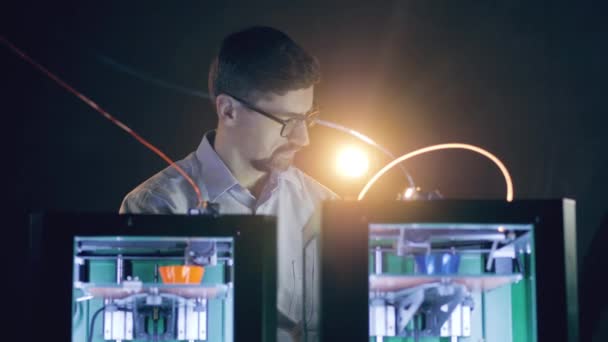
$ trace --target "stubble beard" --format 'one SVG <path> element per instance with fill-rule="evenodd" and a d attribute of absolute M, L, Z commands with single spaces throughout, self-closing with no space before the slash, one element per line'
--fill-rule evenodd
<path fill-rule="evenodd" d="M 270 157 L 264 159 L 256 160 L 252 162 L 253 166 L 257 169 L 264 172 L 283 172 L 289 169 L 292 165 L 295 157 L 295 153 L 299 150 L 299 147 L 288 144 L 274 151 Z"/>

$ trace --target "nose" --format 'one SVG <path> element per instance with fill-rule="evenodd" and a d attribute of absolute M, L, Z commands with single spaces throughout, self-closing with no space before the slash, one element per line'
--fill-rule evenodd
<path fill-rule="evenodd" d="M 289 137 L 290 142 L 299 146 L 302 147 L 309 145 L 309 139 L 308 130 L 307 126 L 305 122 L 300 122 L 297 126 L 292 132 Z"/>

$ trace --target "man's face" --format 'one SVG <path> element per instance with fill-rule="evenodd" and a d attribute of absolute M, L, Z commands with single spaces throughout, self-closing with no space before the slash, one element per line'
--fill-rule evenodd
<path fill-rule="evenodd" d="M 277 171 L 285 171 L 292 165 L 296 151 L 309 144 L 308 131 L 303 121 L 286 137 L 281 136 L 282 124 L 254 111 L 239 103 L 236 108 L 239 112 L 239 122 L 235 131 L 238 135 L 237 143 L 243 157 L 247 159 L 254 168 L 264 172 Z M 251 103 L 254 107 L 283 120 L 294 118 L 304 118 L 305 114 L 310 111 L 313 105 L 313 86 L 309 88 L 291 91 L 282 96 L 272 93 L 260 94 L 256 103 Z"/>

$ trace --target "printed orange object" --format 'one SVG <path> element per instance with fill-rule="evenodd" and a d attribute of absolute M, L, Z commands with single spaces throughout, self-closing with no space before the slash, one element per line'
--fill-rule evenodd
<path fill-rule="evenodd" d="M 169 266 L 160 266 L 159 269 L 163 284 L 198 284 L 201 282 L 204 272 L 204 267 L 200 266 L 190 265 L 173 265 Z"/>

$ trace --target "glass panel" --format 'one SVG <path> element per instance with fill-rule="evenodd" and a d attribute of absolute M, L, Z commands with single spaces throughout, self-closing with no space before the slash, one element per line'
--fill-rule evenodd
<path fill-rule="evenodd" d="M 233 303 L 233 280 L 234 246 L 232 238 L 176 237 L 75 237 L 74 242 L 74 264 L 72 337 L 73 341 L 203 341 L 232 341 Z"/>
<path fill-rule="evenodd" d="M 533 323 L 534 307 L 534 275 L 533 226 L 521 224 L 409 223 L 405 224 L 369 224 L 369 321 L 370 341 L 534 341 Z"/>

